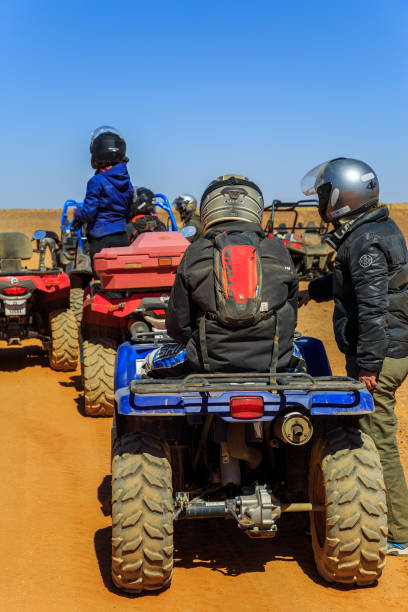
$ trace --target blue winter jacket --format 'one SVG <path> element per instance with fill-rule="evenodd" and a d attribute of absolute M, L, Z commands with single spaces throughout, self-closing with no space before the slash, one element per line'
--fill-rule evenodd
<path fill-rule="evenodd" d="M 133 188 L 125 163 L 120 163 L 103 172 L 98 170 L 88 182 L 86 196 L 83 204 L 76 208 L 75 217 L 80 221 L 87 224 L 87 233 L 92 237 L 97 238 L 119 232 L 126 231 L 126 223 L 130 217 L 130 208 L 133 197 Z"/>

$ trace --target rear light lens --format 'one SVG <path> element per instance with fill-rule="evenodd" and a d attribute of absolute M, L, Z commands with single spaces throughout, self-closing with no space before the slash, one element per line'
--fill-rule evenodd
<path fill-rule="evenodd" d="M 48 288 L 55 287 L 59 287 L 60 285 L 60 279 L 49 279 L 45 280 L 45 287 Z"/>
<path fill-rule="evenodd" d="M 230 413 L 233 418 L 242 419 L 254 419 L 261 418 L 264 414 L 264 403 L 262 397 L 255 396 L 255 397 L 244 396 L 242 397 L 230 397 Z"/>
<path fill-rule="evenodd" d="M 26 293 L 28 291 L 27 288 L 23 287 L 9 287 L 11 288 L 6 288 L 2 290 L 2 292 L 8 295 L 22 295 Z"/>
<path fill-rule="evenodd" d="M 170 257 L 159 257 L 158 260 L 158 265 L 161 266 L 171 266 L 172 264 L 172 258 Z"/>

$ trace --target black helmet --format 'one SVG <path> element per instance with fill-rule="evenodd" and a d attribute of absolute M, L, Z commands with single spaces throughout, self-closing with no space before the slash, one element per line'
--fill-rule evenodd
<path fill-rule="evenodd" d="M 307 195 L 317 194 L 319 199 L 319 212 L 323 220 L 335 222 L 339 219 L 363 212 L 378 204 L 379 194 L 379 181 L 374 171 L 368 164 L 354 159 L 340 157 L 323 163 L 309 171 L 303 178 L 301 184 L 302 191 Z"/>
<path fill-rule="evenodd" d="M 132 212 L 133 216 L 138 215 L 147 215 L 151 214 L 154 210 L 154 194 L 149 188 L 140 187 L 135 190 L 133 198 Z"/>
<path fill-rule="evenodd" d="M 205 231 L 215 224 L 226 221 L 243 221 L 254 222 L 260 224 L 262 220 L 264 205 L 262 192 L 258 186 L 246 177 L 234 174 L 227 174 L 219 177 L 210 183 L 204 192 L 201 199 L 200 210 L 201 221 Z"/>
<path fill-rule="evenodd" d="M 192 195 L 188 194 L 182 194 L 176 198 L 173 202 L 172 207 L 176 209 L 179 213 L 182 220 L 189 214 L 193 214 L 197 207 L 197 200 Z"/>
<path fill-rule="evenodd" d="M 127 162 L 128 158 L 126 156 L 126 143 L 122 135 L 114 128 L 107 126 L 101 126 L 93 132 L 90 145 L 90 150 L 92 157 L 91 161 L 92 167 L 96 169 L 105 167 L 105 166 L 122 162 Z"/>

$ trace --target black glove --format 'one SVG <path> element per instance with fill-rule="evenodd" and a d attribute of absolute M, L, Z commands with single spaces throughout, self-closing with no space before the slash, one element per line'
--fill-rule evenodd
<path fill-rule="evenodd" d="M 75 217 L 74 218 L 70 227 L 72 231 L 76 231 L 80 229 L 81 229 L 82 225 L 83 225 L 82 221 L 81 221 Z"/>

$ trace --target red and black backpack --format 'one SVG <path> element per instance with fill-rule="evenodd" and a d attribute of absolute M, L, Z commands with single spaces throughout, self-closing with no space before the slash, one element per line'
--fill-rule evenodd
<path fill-rule="evenodd" d="M 275 336 L 271 338 L 273 344 L 272 353 L 271 369 L 276 370 L 278 351 L 278 320 L 277 313 L 270 306 L 268 302 L 262 301 L 262 257 L 260 247 L 260 239 L 255 232 L 235 232 L 231 233 L 223 232 L 212 237 L 214 248 L 214 258 L 213 262 L 215 289 L 215 299 L 216 307 L 215 312 L 207 311 L 200 321 L 199 330 L 200 343 L 204 369 L 209 371 L 208 348 L 206 338 L 206 319 L 214 320 L 223 326 L 231 328 L 240 328 L 255 325 L 259 320 L 275 316 Z"/>
<path fill-rule="evenodd" d="M 216 307 L 216 320 L 224 326 L 239 327 L 255 324 L 260 317 L 262 308 L 261 302 L 262 290 L 262 262 L 258 235 L 252 232 L 235 232 L 230 234 L 223 232 L 214 237 L 214 272 Z"/>

